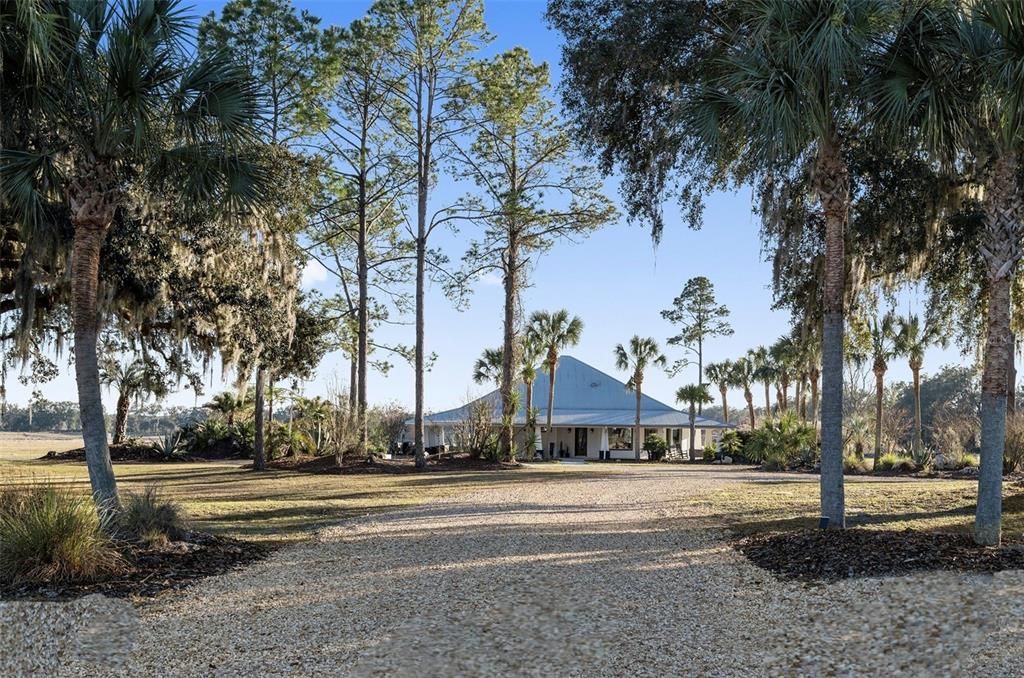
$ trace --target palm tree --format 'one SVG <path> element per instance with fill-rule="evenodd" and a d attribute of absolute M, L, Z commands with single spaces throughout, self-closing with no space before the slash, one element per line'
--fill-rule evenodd
<path fill-rule="evenodd" d="M 112 444 L 121 444 L 126 438 L 129 407 L 132 401 L 143 402 L 147 396 L 152 395 L 161 398 L 166 395 L 168 388 L 166 382 L 156 368 L 139 358 L 129 363 L 122 363 L 114 361 L 104 361 L 100 366 L 100 378 L 103 385 L 116 388 L 118 392 Z"/>
<path fill-rule="evenodd" d="M 760 346 L 750 351 L 750 355 L 754 366 L 754 379 L 763 384 L 765 400 L 765 417 L 771 418 L 771 409 L 770 390 L 771 384 L 775 382 L 777 375 L 776 367 L 767 348 L 763 346 Z"/>
<path fill-rule="evenodd" d="M 695 423 L 697 407 L 699 403 L 708 404 L 714 401 L 704 384 L 690 384 L 680 387 L 676 392 L 676 401 L 688 403 L 689 409 L 689 456 L 691 461 L 695 461 Z"/>
<path fill-rule="evenodd" d="M 930 323 L 922 324 L 917 314 L 898 319 L 899 328 L 894 340 L 894 353 L 907 357 L 912 374 L 912 383 L 914 403 L 914 436 L 912 446 L 916 456 L 923 449 L 920 375 L 924 354 L 928 346 L 941 340 L 941 331 L 937 325 Z"/>
<path fill-rule="evenodd" d="M 525 390 L 525 406 L 526 424 L 531 433 L 535 427 L 535 414 L 533 410 L 533 387 L 544 350 L 535 336 L 527 333 L 521 343 L 521 374 Z"/>
<path fill-rule="evenodd" d="M 244 397 L 230 392 L 222 392 L 213 397 L 204 407 L 218 414 L 223 417 L 229 426 L 234 425 L 236 415 L 249 407 L 253 405 L 253 398 L 249 395 Z"/>
<path fill-rule="evenodd" d="M 866 107 L 861 106 L 868 67 L 880 41 L 893 24 L 900 4 L 865 0 L 822 2 L 782 0 L 739 0 L 729 4 L 728 25 L 721 31 L 728 45 L 717 54 L 704 86 L 690 98 L 684 114 L 702 145 L 717 163 L 728 163 L 734 176 L 767 178 L 761 185 L 771 193 L 771 178 L 786 172 L 807 172 L 824 221 L 823 322 L 821 509 L 831 528 L 845 527 L 843 473 L 842 397 L 846 272 L 845 242 L 851 202 L 850 172 L 845 153 L 851 146 L 850 129 L 857 129 Z"/>
<path fill-rule="evenodd" d="M 503 355 L 501 349 L 488 348 L 484 350 L 479 358 L 475 361 L 472 376 L 474 382 L 480 384 L 488 382 L 500 383 Z"/>
<path fill-rule="evenodd" d="M 727 400 L 727 392 L 729 387 L 732 386 L 733 370 L 733 363 L 727 359 L 722 361 L 709 363 L 704 366 L 704 374 L 710 383 L 717 385 L 720 392 L 722 405 L 724 423 L 729 423 L 729 416 Z"/>
<path fill-rule="evenodd" d="M 894 343 L 896 337 L 895 328 L 896 322 L 894 317 L 890 312 L 881 317 L 874 316 L 868 320 L 868 329 L 871 347 L 872 370 L 874 374 L 876 387 L 875 402 L 874 458 L 872 468 L 877 469 L 878 460 L 881 455 L 882 431 L 882 413 L 884 394 L 884 377 L 887 370 L 887 361 L 896 355 Z"/>
<path fill-rule="evenodd" d="M 545 356 L 543 363 L 549 374 L 549 387 L 546 424 L 547 432 L 551 435 L 556 370 L 560 352 L 566 348 L 574 346 L 579 342 L 583 328 L 583 321 L 577 316 L 570 317 L 566 309 L 553 312 L 541 311 L 534 312 L 531 316 L 527 334 L 530 339 Z"/>
<path fill-rule="evenodd" d="M 650 366 L 667 367 L 667 359 L 660 351 L 657 341 L 651 337 L 643 338 L 635 335 L 630 339 L 628 349 L 621 344 L 617 345 L 614 350 L 617 368 L 624 371 L 630 371 L 631 375 L 626 384 L 626 388 L 635 393 L 636 401 L 634 447 L 636 461 L 640 461 L 641 449 L 643 445 L 641 422 L 641 412 L 642 388 L 645 370 Z"/>
<path fill-rule="evenodd" d="M 732 385 L 742 387 L 744 394 L 744 398 L 746 402 L 751 429 L 755 428 L 756 424 L 755 411 L 753 403 L 753 394 L 751 388 L 754 378 L 754 363 L 751 357 L 751 353 L 750 352 L 745 356 L 741 357 L 732 362 L 732 372 L 730 376 L 730 382 Z"/>
<path fill-rule="evenodd" d="M 777 405 L 780 415 L 788 412 L 788 391 L 791 379 L 797 368 L 796 346 L 790 337 L 784 336 L 779 339 L 768 349 L 774 366 L 778 389 Z"/>
<path fill-rule="evenodd" d="M 258 103 L 247 73 L 221 55 L 193 59 L 185 16 L 178 1 L 161 2 L 120 2 L 109 8 L 100 3 L 46 3 L 47 13 L 36 12 L 32 2 L 15 3 L 24 7 L 0 15 L 5 57 L 21 65 L 20 86 L 5 81 L 14 71 L 5 67 L 4 106 L 24 113 L 25 141 L 19 149 L 3 149 L 0 180 L 4 206 L 27 233 L 67 221 L 72 229 L 71 274 L 75 370 L 87 464 L 94 497 L 99 504 L 119 506 L 117 487 L 109 456 L 102 405 L 97 350 L 102 245 L 122 212 L 135 212 L 139 193 L 167 194 L 170 189 L 185 193 L 174 198 L 205 205 L 257 197 L 259 182 L 252 181 L 251 165 L 238 159 L 238 151 L 255 136 Z"/>
<path fill-rule="evenodd" d="M 1024 249 L 1024 196 L 1018 181 L 1024 150 L 1024 89 L 1020 80 L 1024 67 L 1024 43 L 1020 38 L 1024 17 L 1024 3 L 999 0 L 980 0 L 970 3 L 929 3 L 908 14 L 880 64 L 875 103 L 879 112 L 892 120 L 885 128 L 895 136 L 914 135 L 935 159 L 954 171 L 967 171 L 971 197 L 979 200 L 984 220 L 977 246 L 986 271 L 987 323 L 983 361 L 981 411 L 981 457 L 974 540 L 983 545 L 997 545 L 1001 540 L 1002 473 L 1009 366 L 1012 358 L 1012 337 L 1010 329 L 1011 289 Z"/>

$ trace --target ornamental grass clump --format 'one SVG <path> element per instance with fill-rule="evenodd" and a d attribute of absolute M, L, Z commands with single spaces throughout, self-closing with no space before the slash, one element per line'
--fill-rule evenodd
<path fill-rule="evenodd" d="M 184 535 L 186 528 L 181 507 L 175 502 L 162 498 L 154 487 L 148 487 L 141 493 L 128 494 L 117 520 L 119 531 L 124 538 L 151 545 L 165 544 L 169 541 L 179 539 Z"/>
<path fill-rule="evenodd" d="M 917 465 L 911 457 L 901 455 L 893 453 L 886 453 L 879 457 L 876 468 L 881 471 L 888 472 L 912 472 L 918 469 Z"/>
<path fill-rule="evenodd" d="M 125 562 L 104 528 L 107 515 L 98 508 L 89 496 L 47 482 L 0 487 L 0 581 L 7 583 L 48 583 L 97 579 L 123 570 Z"/>

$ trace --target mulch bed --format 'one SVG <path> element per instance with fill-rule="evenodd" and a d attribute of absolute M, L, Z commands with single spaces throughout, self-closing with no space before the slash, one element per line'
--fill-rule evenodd
<path fill-rule="evenodd" d="M 807 581 L 833 581 L 850 578 L 900 575 L 923 571 L 995 572 L 1003 570 L 1024 568 L 1024 544 L 1006 544 L 999 548 L 976 546 L 969 535 L 942 533 L 926 533 L 913 530 L 889 531 L 853 528 L 845 530 L 806 530 L 758 535 L 738 540 L 735 545 L 750 561 L 780 578 Z"/>
<path fill-rule="evenodd" d="M 129 441 L 124 443 L 109 446 L 111 461 L 116 462 L 186 462 L 198 461 L 202 459 L 177 452 L 168 455 L 149 444 Z M 48 452 L 40 459 L 56 461 L 86 461 L 84 447 L 61 452 L 53 451 Z"/>
<path fill-rule="evenodd" d="M 45 584 L 0 585 L 0 599 L 67 600 L 93 594 L 141 600 L 153 598 L 169 591 L 180 590 L 206 577 L 218 575 L 265 558 L 275 549 L 273 544 L 246 541 L 202 533 L 190 532 L 183 540 L 152 548 L 129 544 L 124 547 L 122 554 L 128 563 L 128 569 L 117 576 L 91 581 Z"/>
<path fill-rule="evenodd" d="M 366 474 L 387 474 L 511 470 L 523 468 L 519 463 L 490 462 L 482 459 L 473 459 L 466 455 L 455 455 L 428 459 L 425 469 L 416 469 L 414 458 L 382 459 L 370 460 L 364 457 L 346 456 L 341 467 L 336 466 L 334 456 L 311 457 L 307 456 L 281 458 L 268 463 L 268 468 L 306 473 L 331 475 Z"/>

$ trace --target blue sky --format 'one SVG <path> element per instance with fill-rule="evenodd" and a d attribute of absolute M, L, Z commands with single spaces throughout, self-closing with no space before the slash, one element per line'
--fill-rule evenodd
<path fill-rule="evenodd" d="M 672 205 L 667 206 L 667 228 L 656 250 L 646 230 L 626 224 L 624 219 L 578 243 L 562 242 L 536 262 L 531 287 L 522 295 L 525 310 L 566 308 L 583 318 L 585 327 L 581 344 L 568 352 L 602 370 L 615 375 L 612 347 L 635 334 L 653 336 L 661 343 L 675 332 L 660 315 L 691 276 L 705 275 L 714 283 L 719 300 L 730 308 L 734 336 L 713 340 L 706 349 L 705 362 L 736 357 L 758 344 L 769 344 L 788 330 L 788 312 L 771 310 L 770 264 L 763 260 L 757 219 L 752 215 L 750 191 L 711 195 L 705 211 L 705 227 L 697 232 L 683 225 Z M 477 285 L 467 310 L 456 311 L 437 288 L 429 290 L 426 313 L 427 350 L 439 356 L 425 383 L 427 410 L 443 410 L 487 389 L 471 383 L 471 365 L 484 347 L 500 345 L 502 310 L 500 279 L 492 275 Z M 483 52 L 489 55 L 518 46 L 527 48 L 535 60 L 550 63 L 553 83 L 558 84 L 561 35 L 549 29 L 543 18 L 546 3 L 534 0 L 488 0 L 485 19 L 496 40 Z M 404 362 L 396 361 L 389 375 L 372 374 L 367 385 L 372 402 L 395 401 L 412 407 L 413 372 Z M 365 13 L 371 2 L 360 0 L 334 2 L 296 0 L 295 4 L 322 17 L 325 24 L 346 24 Z M 307 394 L 323 393 L 333 381 L 347 383 L 348 363 L 341 355 L 328 355 L 321 365 L 317 379 L 303 386 Z M 676 387 L 696 380 L 695 367 L 672 379 L 661 373 L 652 373 L 645 379 L 645 391 L 670 404 Z M 65 366 L 59 378 L 40 388 L 47 398 L 76 400 L 73 371 Z M 460 234 L 441 233 L 433 244 L 443 247 L 454 261 L 459 259 L 474 233 L 469 229 Z M 448 204 L 471 188 L 444 180 L 434 193 L 434 208 Z M 933 349 L 925 359 L 925 372 L 964 359 L 953 349 Z M 381 340 L 413 344 L 412 327 L 398 326 L 380 330 Z M 330 279 L 312 268 L 305 275 L 306 284 L 329 295 L 334 290 Z M 917 292 L 908 292 L 901 301 L 899 311 L 922 311 Z M 25 402 L 29 390 L 11 378 L 8 387 L 11 401 Z M 198 400 L 192 391 L 171 395 L 168 404 L 191 405 Z M 889 377 L 894 380 L 910 378 L 902 360 L 893 363 Z M 201 2 L 194 5 L 197 17 L 220 8 L 224 2 Z M 222 387 L 217 367 L 199 403 Z M 606 193 L 618 203 L 615 177 L 605 182 Z M 664 346 L 670 361 L 682 356 L 680 348 Z M 109 412 L 116 394 L 103 396 Z"/>

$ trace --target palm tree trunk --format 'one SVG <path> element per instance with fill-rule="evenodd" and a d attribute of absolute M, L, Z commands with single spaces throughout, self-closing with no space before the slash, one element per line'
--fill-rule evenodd
<path fill-rule="evenodd" d="M 834 146 L 826 140 L 821 146 L 816 164 L 816 190 L 825 215 L 825 263 L 823 304 L 824 308 L 822 344 L 822 409 L 820 491 L 822 516 L 828 519 L 828 528 L 839 529 L 845 528 L 845 502 L 843 480 L 842 402 L 843 396 L 845 260 L 845 234 L 849 205 L 849 180 L 847 167 Z"/>
<path fill-rule="evenodd" d="M 722 402 L 723 413 L 723 417 L 724 423 L 729 423 L 729 417 L 727 401 L 727 392 L 725 387 L 721 387 L 720 391 Z"/>
<path fill-rule="evenodd" d="M 695 425 L 696 409 L 695 404 L 691 402 L 689 412 L 689 461 L 693 462 L 696 461 L 695 450 Z"/>
<path fill-rule="evenodd" d="M 634 447 L 635 455 L 635 459 L 638 463 L 641 459 L 641 449 L 643 444 L 641 428 L 641 399 L 642 401 L 641 387 L 635 375 L 633 380 L 636 384 L 636 401 Z"/>
<path fill-rule="evenodd" d="M 1017 264 L 1021 257 L 1022 215 L 1024 211 L 1024 198 L 1017 185 L 1017 159 L 1015 155 L 1003 155 L 996 161 L 987 178 L 984 205 L 986 221 L 982 237 L 981 250 L 987 264 L 989 289 L 987 331 L 982 378 L 980 469 L 974 536 L 977 544 L 998 545 L 1001 539 L 1002 478 L 1004 455 L 1008 376 L 1008 371 L 1012 356 L 1012 338 L 1010 326 L 1011 286 Z"/>
<path fill-rule="evenodd" d="M 524 380 L 525 398 L 525 431 L 524 440 L 528 441 L 532 440 L 536 432 L 536 428 L 534 418 L 532 413 L 533 405 L 533 380 Z M 525 450 L 524 454 L 527 460 L 534 458 L 536 445 L 538 441 L 534 441 L 533 448 Z"/>
<path fill-rule="evenodd" d="M 920 453 L 923 448 L 921 402 L 920 366 L 912 367 L 914 410 L 914 430 L 913 449 L 916 455 Z"/>
<path fill-rule="evenodd" d="M 555 390 L 555 380 L 557 360 L 557 354 L 549 354 L 549 383 L 546 425 L 549 437 L 553 439 L 554 437 L 552 425 L 553 405 L 553 401 Z M 550 458 L 554 459 L 554 450 L 552 449 L 550 454 Z M 548 456 L 548 451 L 544 449 L 544 456 Z"/>
<path fill-rule="evenodd" d="M 771 416 L 770 385 L 770 382 L 765 380 L 764 384 L 765 406 L 765 413 L 766 417 L 770 418 Z"/>
<path fill-rule="evenodd" d="M 255 439 L 254 444 L 254 469 L 258 471 L 265 470 L 266 466 L 264 421 L 265 411 L 264 404 L 266 371 L 263 365 L 257 367 L 256 378 L 254 412 Z"/>
<path fill-rule="evenodd" d="M 884 390 L 884 370 L 876 368 L 874 372 L 876 379 L 875 420 L 874 443 L 874 456 L 871 469 L 876 470 L 878 467 L 878 462 L 881 455 L 882 427 L 882 417 Z"/>
<path fill-rule="evenodd" d="M 755 428 L 756 424 L 755 413 L 753 402 L 753 395 L 749 388 L 746 388 L 744 392 L 745 401 L 746 400 L 751 429 Z"/>
<path fill-rule="evenodd" d="M 85 452 L 93 497 L 97 504 L 116 510 L 119 506 L 118 492 L 109 452 L 102 403 L 97 354 L 98 314 L 97 301 L 99 278 L 100 251 L 113 213 L 104 208 L 102 196 L 88 195 L 80 204 L 72 200 L 74 233 L 72 259 L 74 348 L 76 379 Z"/>
<path fill-rule="evenodd" d="M 116 445 L 123 443 L 126 438 L 130 399 L 127 389 L 122 389 L 119 394 L 117 402 L 112 443 Z"/>

